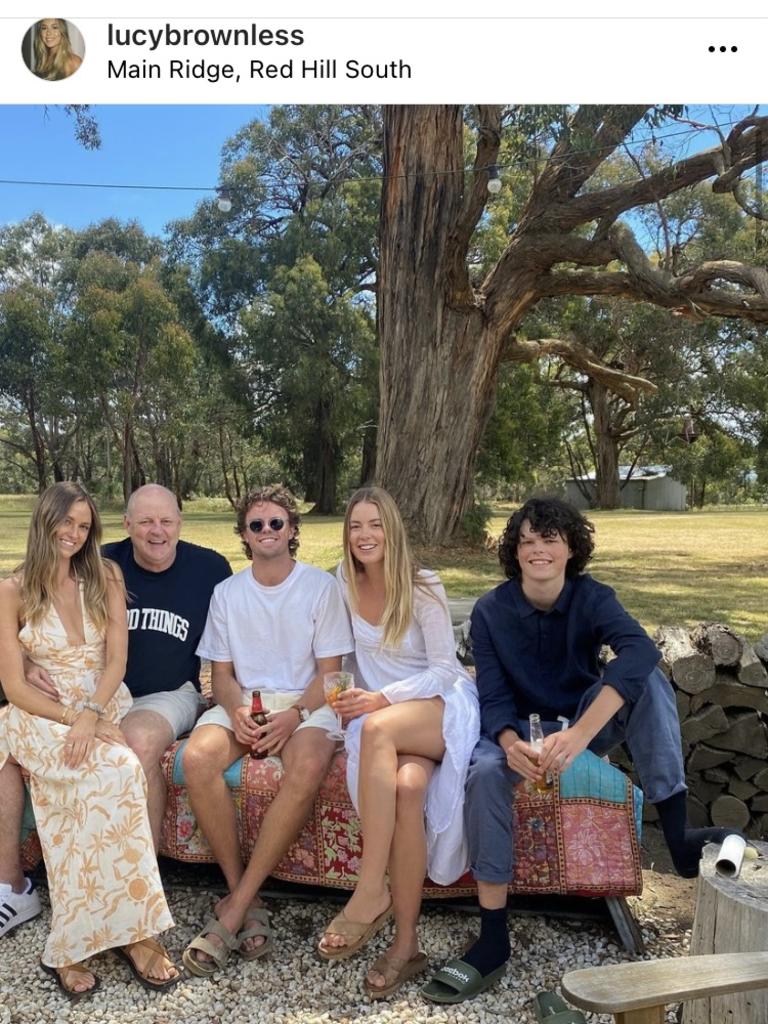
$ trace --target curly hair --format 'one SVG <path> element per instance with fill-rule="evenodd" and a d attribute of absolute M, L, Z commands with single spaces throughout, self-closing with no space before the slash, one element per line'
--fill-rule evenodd
<path fill-rule="evenodd" d="M 288 516 L 288 525 L 293 528 L 294 535 L 289 542 L 289 554 L 294 557 L 299 547 L 300 516 L 297 505 L 297 501 L 293 494 L 284 486 L 280 484 L 272 484 L 249 491 L 236 505 L 236 524 L 233 531 L 241 538 L 247 527 L 246 520 L 249 511 L 252 506 L 269 502 L 277 505 L 284 509 Z M 252 554 L 248 545 L 242 541 L 243 550 L 247 558 L 252 559 Z"/>
<path fill-rule="evenodd" d="M 531 498 L 509 519 L 499 544 L 499 560 L 508 579 L 520 579 L 521 571 L 517 555 L 521 529 L 524 522 L 528 521 L 531 530 L 545 537 L 559 534 L 567 543 L 572 553 L 566 565 L 566 576 L 573 577 L 579 575 L 585 568 L 592 556 L 594 545 L 593 535 L 595 526 L 572 505 L 556 497 Z"/>

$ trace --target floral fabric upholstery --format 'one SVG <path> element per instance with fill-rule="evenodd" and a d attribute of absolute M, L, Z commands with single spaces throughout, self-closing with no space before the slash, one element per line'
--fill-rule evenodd
<path fill-rule="evenodd" d="M 643 796 L 622 772 L 586 751 L 556 783 L 552 794 L 529 794 L 523 786 L 518 787 L 513 811 L 515 818 L 515 871 L 512 891 L 522 893 L 548 893 L 596 896 L 637 894 L 642 891 L 639 845 Z M 315 802 L 312 816 L 273 875 L 283 881 L 347 889 L 355 886 L 362 845 L 359 822 L 346 790 L 344 754 L 336 757 Z M 164 761 L 169 793 L 160 854 L 190 862 L 211 862 L 210 850 L 192 815 L 183 782 L 180 751 L 184 740 L 170 747 Z M 263 816 L 279 784 L 283 769 L 279 760 L 244 758 L 230 767 L 225 778 L 234 792 L 242 847 L 250 852 L 258 834 Z M 475 894 L 475 884 L 469 874 L 447 888 L 425 880 L 425 895 L 450 897 Z"/>
<path fill-rule="evenodd" d="M 597 897 L 637 895 L 643 890 L 639 845 L 642 816 L 642 794 L 621 771 L 586 751 L 556 782 L 552 793 L 538 795 L 518 786 L 514 805 L 515 867 L 511 892 L 526 894 L 567 894 Z M 279 880 L 351 890 L 356 883 L 362 845 L 359 821 L 346 791 L 344 754 L 338 754 L 315 802 L 310 820 L 272 875 Z M 186 862 L 212 862 L 211 852 L 191 813 L 182 777 L 181 739 L 167 750 L 163 764 L 169 791 L 160 854 Z M 278 759 L 242 759 L 227 770 L 226 779 L 235 796 L 242 848 L 250 852 L 257 836 L 263 815 L 279 785 L 283 770 Z M 451 886 L 443 887 L 425 879 L 424 896 L 445 898 L 474 895 L 476 886 L 468 873 Z M 27 867 L 41 859 L 31 816 L 26 815 L 22 849 Z"/>

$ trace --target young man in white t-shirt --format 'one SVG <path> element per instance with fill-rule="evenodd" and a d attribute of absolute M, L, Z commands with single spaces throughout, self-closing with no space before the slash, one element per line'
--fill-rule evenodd
<path fill-rule="evenodd" d="M 337 744 L 326 735 L 336 727 L 335 715 L 324 701 L 323 674 L 341 669 L 341 656 L 354 648 L 346 610 L 333 577 L 324 571 L 295 561 L 300 521 L 294 496 L 278 484 L 250 493 L 238 504 L 236 528 L 252 565 L 216 586 L 197 654 L 212 661 L 212 686 L 216 706 L 201 717 L 183 752 L 184 773 L 193 812 L 226 878 L 230 893 L 218 903 L 213 916 L 183 954 L 184 963 L 193 974 L 206 976 L 221 968 L 234 947 L 247 960 L 263 955 L 272 945 L 268 914 L 258 896 L 260 886 L 296 838 L 307 819 Z M 229 765 L 252 750 L 282 757 L 284 774 L 279 791 L 267 811 L 248 864 L 244 866 L 237 833 L 234 803 L 222 775 Z M 270 712 L 267 724 L 259 728 L 250 719 L 250 694 L 260 689 L 264 705 Z"/>

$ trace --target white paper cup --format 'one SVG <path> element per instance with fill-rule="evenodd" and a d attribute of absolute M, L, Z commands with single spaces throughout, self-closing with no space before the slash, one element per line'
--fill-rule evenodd
<path fill-rule="evenodd" d="M 715 862 L 715 868 L 718 874 L 725 877 L 736 878 L 740 872 L 746 846 L 746 840 L 739 835 L 731 834 L 723 841 Z"/>

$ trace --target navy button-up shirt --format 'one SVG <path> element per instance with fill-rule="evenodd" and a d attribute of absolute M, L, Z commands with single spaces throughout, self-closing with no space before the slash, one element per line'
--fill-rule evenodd
<path fill-rule="evenodd" d="M 495 740 L 504 728 L 519 729 L 519 721 L 526 719 L 532 711 L 540 714 L 542 721 L 556 721 L 558 716 L 573 717 L 583 693 L 599 679 L 615 688 L 628 703 L 634 703 L 661 655 L 640 624 L 625 611 L 611 588 L 584 574 L 567 580 L 554 606 L 545 613 L 531 605 L 524 595 L 519 581 L 509 580 L 477 600 L 471 619 L 471 635 L 480 703 L 482 731 Z M 604 666 L 597 662 L 602 645 L 609 645 L 617 657 Z"/>

